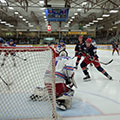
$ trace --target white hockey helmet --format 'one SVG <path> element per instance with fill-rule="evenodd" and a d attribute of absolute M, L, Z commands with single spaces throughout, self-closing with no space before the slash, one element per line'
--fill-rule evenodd
<path fill-rule="evenodd" d="M 59 54 L 59 56 L 68 56 L 68 53 L 65 51 L 61 51 Z"/>

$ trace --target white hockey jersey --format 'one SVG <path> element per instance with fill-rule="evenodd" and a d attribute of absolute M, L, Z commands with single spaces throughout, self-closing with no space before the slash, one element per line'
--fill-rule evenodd
<path fill-rule="evenodd" d="M 71 77 L 73 75 L 74 71 L 74 66 L 73 68 L 74 64 L 73 66 L 73 61 L 70 57 L 58 56 L 60 57 L 56 57 L 55 67 L 56 65 L 55 69 L 56 81 L 56 83 L 64 83 L 65 81 L 64 82 L 65 78 L 66 77 Z"/>
<path fill-rule="evenodd" d="M 65 50 L 66 49 L 66 45 L 64 43 L 62 47 L 60 44 L 56 47 L 56 53 L 58 53 L 59 55 L 60 52 Z"/>

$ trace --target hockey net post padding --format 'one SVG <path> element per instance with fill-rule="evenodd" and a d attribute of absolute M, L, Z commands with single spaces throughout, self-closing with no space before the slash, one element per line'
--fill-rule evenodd
<path fill-rule="evenodd" d="M 56 106 L 55 85 L 55 77 L 54 72 L 55 74 L 55 70 L 54 61 L 55 63 L 54 52 L 48 47 L 0 47 L 0 66 L 4 60 L 4 65 L 0 67 L 0 97 L 0 120 L 19 120 L 17 119 L 24 120 L 54 120 L 60 119 L 56 112 Z M 33 92 L 37 86 L 38 87 L 44 88 L 43 94 L 41 91 L 41 97 L 39 101 L 34 101 L 30 100 L 30 97 L 33 93 Z M 14 61 L 16 64 L 16 66 L 14 66 Z M 26 61 L 23 60 L 26 59 Z M 4 83 L 6 82 L 7 84 Z M 9 90 L 8 88 L 9 85 Z"/>

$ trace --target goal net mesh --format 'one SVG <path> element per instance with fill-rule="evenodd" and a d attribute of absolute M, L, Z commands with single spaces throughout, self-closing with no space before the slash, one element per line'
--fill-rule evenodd
<path fill-rule="evenodd" d="M 0 100 L 0 120 L 39 120 L 57 120 L 58 116 L 56 112 L 56 102 L 55 91 L 54 60 L 54 55 L 51 49 L 46 47 L 29 47 L 31 48 L 23 47 L 14 47 L 16 48 L 8 47 L 4 47 L 0 48 Z M 31 100 L 30 97 L 33 93 L 36 88 L 37 87 L 43 88 L 41 92 L 41 97 L 36 101 Z"/>

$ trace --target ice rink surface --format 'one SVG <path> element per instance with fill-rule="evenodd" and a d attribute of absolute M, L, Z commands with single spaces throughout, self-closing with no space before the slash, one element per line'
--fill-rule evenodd
<path fill-rule="evenodd" d="M 111 55 L 111 51 L 103 50 L 98 50 L 98 52 L 99 60 L 103 62 L 108 62 L 109 60 L 114 59 L 112 63 L 108 65 L 103 65 L 101 64 L 104 69 L 113 77 L 113 81 L 108 80 L 108 79 L 99 72 L 98 72 L 94 66 L 88 66 L 91 77 L 91 81 L 87 82 L 84 82 L 83 79 L 84 75 L 80 67 L 76 70 L 75 71 L 75 80 L 77 84 L 78 88 L 74 88 L 75 92 L 75 94 L 73 100 L 72 109 L 65 111 L 61 111 L 57 109 L 58 114 L 63 117 L 63 120 L 120 120 L 120 81 L 120 56 L 119 56 L 115 53 L 114 57 Z M 48 55 L 47 55 L 42 58 L 40 62 L 32 64 L 34 59 L 30 57 L 28 62 L 25 62 L 21 60 L 17 59 L 17 68 L 11 67 L 12 68 L 8 67 L 14 65 L 10 62 L 4 66 L 5 67 L 0 68 L 1 74 L 4 78 L 5 79 L 7 77 L 4 71 L 6 71 L 9 75 L 9 79 L 13 79 L 14 83 L 14 87 L 11 88 L 14 93 L 15 93 L 19 90 L 20 88 L 23 94 L 17 94 L 17 98 L 15 99 L 14 100 L 14 95 L 15 95 L 16 98 L 16 94 L 11 95 L 10 97 L 9 94 L 4 95 L 4 97 L 2 93 L 0 95 L 0 105 L 2 106 L 6 106 L 7 109 L 3 108 L 4 110 L 5 111 L 14 113 L 16 113 L 11 116 L 7 115 L 3 116 L 0 114 L 1 118 L 0 120 L 8 120 L 6 119 L 10 117 L 13 118 L 17 118 L 18 114 L 17 111 L 21 111 L 20 114 L 21 114 L 21 118 L 33 118 L 38 117 L 38 119 L 41 112 L 39 107 L 40 103 L 33 103 L 28 101 L 29 96 L 32 94 L 34 88 L 39 84 L 40 80 L 37 80 L 38 77 L 42 76 L 43 72 L 44 74 L 47 66 L 49 66 L 45 64 L 47 59 Z M 73 57 L 74 55 L 74 50 L 72 49 L 68 49 L 69 56 Z M 0 91 L 3 91 L 6 87 L 2 81 L 1 84 Z M 45 69 L 43 69 L 41 74 L 38 72 L 42 69 L 40 68 L 45 68 Z M 76 62 L 76 58 L 74 58 L 73 60 L 74 64 Z M 47 108 L 49 103 L 48 102 L 45 107 L 47 111 Z M 12 106 L 17 106 L 17 109 L 12 108 Z M 1 109 L 0 107 L 0 112 L 1 114 L 3 112 L 2 108 Z M 28 75 L 28 72 L 31 76 L 30 77 L 26 75 Z M 35 110 L 36 114 L 32 114 Z M 25 105 L 24 110 L 22 105 Z M 19 69 L 19 66 L 23 66 L 21 67 Z M 26 70 L 26 66 L 28 66 L 27 68 Z M 34 70 L 33 72 L 33 68 L 35 68 Z M 44 110 L 43 108 L 43 112 L 44 114 Z M 27 91 L 26 93 L 23 92 Z M 28 111 L 25 110 L 28 109 Z M 35 74 L 32 73 L 37 73 Z M 42 83 L 42 78 L 41 81 Z"/>
<path fill-rule="evenodd" d="M 100 65 L 113 77 L 113 81 L 108 80 L 108 79 L 99 72 L 98 72 L 94 66 L 89 66 L 89 72 L 91 76 L 91 81 L 87 82 L 83 82 L 83 79 L 84 75 L 80 67 L 79 66 L 78 70 L 75 70 L 75 80 L 77 84 L 78 88 L 73 90 L 75 90 L 75 95 L 73 101 L 73 107 L 72 109 L 62 113 L 61 115 L 63 116 L 64 120 L 120 120 L 120 93 L 119 95 L 120 87 L 120 56 L 118 56 L 116 52 L 113 57 L 111 54 L 112 51 L 103 50 L 99 50 L 97 51 L 99 58 L 99 60 L 103 62 L 108 62 L 109 60 L 114 59 L 114 60 L 111 64 L 107 65 Z M 74 55 L 74 51 L 70 49 L 68 49 L 69 54 L 72 58 Z M 74 60 L 76 61 L 76 57 Z"/>

